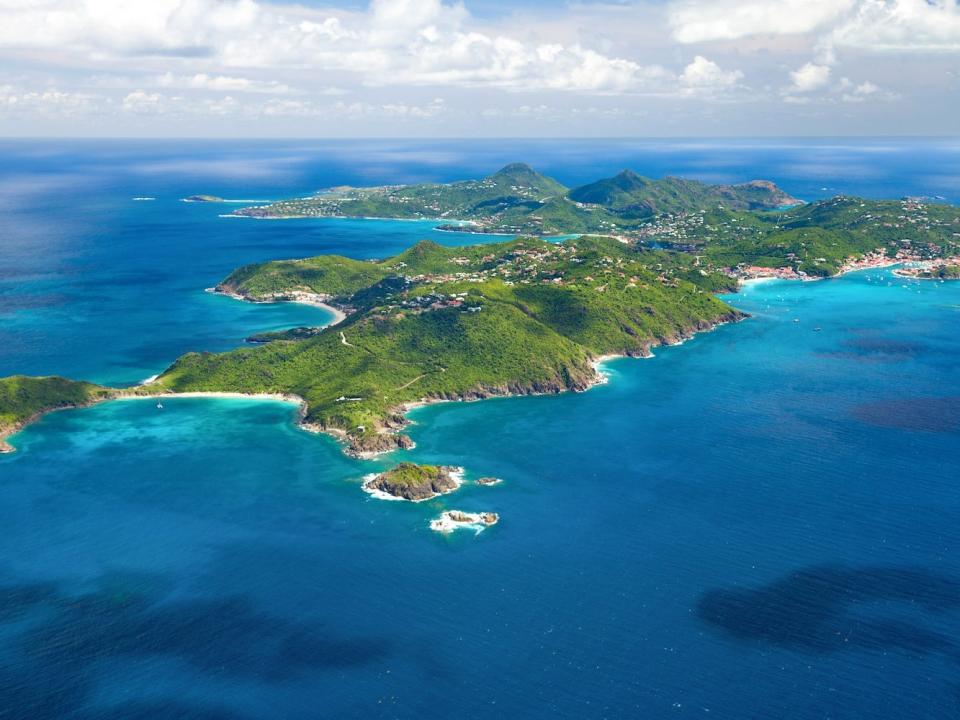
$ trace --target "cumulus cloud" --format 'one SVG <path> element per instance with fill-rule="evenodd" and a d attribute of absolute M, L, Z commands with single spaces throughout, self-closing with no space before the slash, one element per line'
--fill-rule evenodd
<path fill-rule="evenodd" d="M 143 90 L 136 90 L 126 95 L 123 99 L 121 105 L 123 111 L 129 113 L 141 115 L 157 114 L 163 110 L 165 102 L 164 96 L 158 93 L 149 93 Z"/>
<path fill-rule="evenodd" d="M 736 86 L 743 78 L 743 73 L 737 70 L 731 71 L 725 71 L 716 63 L 698 54 L 691 63 L 687 65 L 680 77 L 680 84 L 690 92 L 714 92 Z"/>
<path fill-rule="evenodd" d="M 424 105 L 415 105 L 404 103 L 390 103 L 378 104 L 365 102 L 349 103 L 338 102 L 331 109 L 332 114 L 348 117 L 366 117 L 373 116 L 377 117 L 398 118 L 429 119 L 442 114 L 445 110 L 445 101 L 438 98 Z"/>
<path fill-rule="evenodd" d="M 878 51 L 898 51 L 953 52 L 960 51 L 960 7 L 955 0 L 861 0 L 854 14 L 831 33 L 831 41 L 838 46 L 867 49 Z"/>
<path fill-rule="evenodd" d="M 831 68 L 827 65 L 820 65 L 810 62 L 808 62 L 798 69 L 790 73 L 792 84 L 788 91 L 799 93 L 807 93 L 821 88 L 827 85 L 829 81 L 831 73 Z"/>
<path fill-rule="evenodd" d="M 128 0 L 3 0 L 0 4 L 0 46 L 28 48 L 50 48 L 125 55 L 157 54 L 195 56 L 209 54 L 217 42 L 229 33 L 248 29 L 256 22 L 261 12 L 254 0 L 151 0 L 147 3 Z"/>
<path fill-rule="evenodd" d="M 53 88 L 38 90 L 28 90 L 4 84 L 0 89 L 0 113 L 15 113 L 38 116 L 65 117 L 87 114 L 98 111 L 100 98 L 94 94 L 63 91 Z"/>
<path fill-rule="evenodd" d="M 697 43 L 721 40 L 732 40 L 757 35 L 774 35 L 806 33 L 822 27 L 842 16 L 853 4 L 855 0 L 682 0 L 671 5 L 669 17 L 674 39 L 682 43 Z"/>
<path fill-rule="evenodd" d="M 278 94 L 285 94 L 293 91 L 288 85 L 275 81 L 266 81 L 252 80 L 247 78 L 223 75 L 212 75 L 205 73 L 198 73 L 191 75 L 174 75 L 170 71 L 156 78 L 156 84 L 162 87 L 227 92 L 244 92 Z"/>
<path fill-rule="evenodd" d="M 869 101 L 876 101 L 887 102 L 899 99 L 899 94 L 889 91 L 870 81 L 864 81 L 858 84 L 844 77 L 837 87 L 837 91 L 840 95 L 840 99 L 846 103 L 859 103 Z"/>
<path fill-rule="evenodd" d="M 63 0 L 0 0 L 0 107 L 7 131 L 27 132 L 27 117 L 107 116 L 122 131 L 151 126 L 145 116 L 169 116 L 183 128 L 228 132 L 250 120 L 241 132 L 271 132 L 270 117 L 278 128 L 325 132 L 385 132 L 398 120 L 437 120 L 428 124 L 455 134 L 482 116 L 477 107 L 503 120 L 490 128 L 542 128 L 544 119 L 588 132 L 661 131 L 657 124 L 688 123 L 691 103 L 709 103 L 728 118 L 731 133 L 757 122 L 757 113 L 732 109 L 738 101 L 770 105 L 769 122 L 778 130 L 784 126 L 782 101 L 818 104 L 826 118 L 828 105 L 844 103 L 843 117 L 849 118 L 879 102 L 909 96 L 915 103 L 902 103 L 896 131 L 923 121 L 915 107 L 939 107 L 923 118 L 941 118 L 946 130 L 955 104 L 954 52 L 960 52 L 960 0 L 637 0 L 544 4 L 520 0 L 507 15 L 471 16 L 469 9 L 484 0 Z M 608 123 L 608 117 L 636 118 L 643 111 L 654 119 L 646 126 Z M 239 124 L 200 121 L 229 117 Z M 64 122 L 68 132 L 81 124 Z"/>
<path fill-rule="evenodd" d="M 366 84 L 456 84 L 598 92 L 618 92 L 642 87 L 663 72 L 577 44 L 546 43 L 475 29 L 464 6 L 435 0 L 373 0 L 365 12 L 344 12 L 324 18 L 301 7 L 269 5 L 249 0 L 90 0 L 80 3 L 67 0 L 1 0 L 0 5 L 0 49 L 54 49 L 65 56 L 79 56 L 90 62 L 133 57 L 162 57 L 208 63 L 230 68 L 291 69 L 314 72 L 330 70 L 360 74 Z M 232 76 L 201 73 L 186 81 L 218 90 L 249 91 L 263 86 Z"/>
<path fill-rule="evenodd" d="M 838 47 L 847 47 L 878 51 L 960 51 L 960 6 L 956 0 L 677 0 L 670 7 L 669 18 L 673 36 L 680 43 L 696 43 L 739 39 L 754 36 L 796 35 L 810 33 L 822 35 L 822 39 Z"/>

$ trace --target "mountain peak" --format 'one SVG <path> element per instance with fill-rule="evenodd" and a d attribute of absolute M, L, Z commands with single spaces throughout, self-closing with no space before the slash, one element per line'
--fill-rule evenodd
<path fill-rule="evenodd" d="M 530 165 L 520 162 L 517 162 L 508 164 L 499 170 L 495 175 L 507 174 L 526 173 L 537 174 Z"/>
<path fill-rule="evenodd" d="M 566 192 L 566 188 L 556 181 L 538 172 L 526 163 L 519 162 L 506 165 L 486 179 L 501 182 L 506 181 L 513 185 L 520 185 L 535 188 L 545 193 L 552 194 L 560 194 Z"/>

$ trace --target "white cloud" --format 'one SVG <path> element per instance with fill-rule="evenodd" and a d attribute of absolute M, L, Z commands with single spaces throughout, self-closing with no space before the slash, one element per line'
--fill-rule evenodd
<path fill-rule="evenodd" d="M 142 90 L 136 90 L 126 95 L 123 100 L 121 106 L 124 112 L 141 115 L 145 115 L 158 114 L 164 110 L 165 102 L 164 96 L 158 93 L 149 93 Z"/>
<path fill-rule="evenodd" d="M 241 107 L 240 103 L 231 96 L 227 96 L 217 99 L 206 99 L 200 105 L 198 111 L 202 114 L 217 116 L 227 116 L 237 114 Z"/>
<path fill-rule="evenodd" d="M 304 7 L 270 5 L 248 0 L 111 0 L 0 0 L 0 49 L 53 50 L 68 63 L 71 55 L 89 63 L 128 61 L 132 56 L 200 66 L 190 81 L 208 89 L 235 92 L 270 89 L 234 76 L 207 72 L 208 67 L 245 68 L 307 72 L 340 71 L 359 75 L 367 85 L 406 84 L 484 85 L 510 88 L 618 92 L 641 88 L 664 73 L 659 67 L 645 67 L 631 60 L 607 55 L 578 44 L 546 43 L 477 28 L 462 4 L 446 4 L 440 0 L 373 0 L 366 12 L 341 12 L 324 17 Z"/>
<path fill-rule="evenodd" d="M 16 88 L 10 85 L 2 85 L 0 89 L 0 113 L 19 113 L 38 116 L 69 117 L 87 114 L 97 111 L 100 98 L 93 94 L 62 91 L 54 88 L 35 91 Z"/>
<path fill-rule="evenodd" d="M 716 63 L 698 54 L 691 63 L 687 65 L 680 77 L 680 83 L 690 92 L 712 92 L 731 88 L 736 86 L 743 78 L 743 73 L 737 70 L 731 71 L 725 71 Z"/>
<path fill-rule="evenodd" d="M 363 102 L 349 103 L 337 102 L 330 110 L 330 114 L 348 117 L 371 117 L 427 119 L 435 117 L 446 111 L 444 99 L 437 98 L 424 105 L 414 105 L 403 103 L 390 103 L 378 104 Z"/>
<path fill-rule="evenodd" d="M 682 43 L 697 43 L 745 38 L 753 36 L 771 36 L 817 34 L 821 40 L 836 46 L 878 51 L 960 51 L 960 6 L 956 0 L 677 0 L 670 6 L 669 19 L 674 39 Z"/>
<path fill-rule="evenodd" d="M 294 92 L 288 85 L 274 81 L 261 81 L 240 77 L 199 73 L 192 75 L 178 76 L 168 72 L 156 78 L 156 84 L 162 87 L 199 90 L 284 94 Z"/>
<path fill-rule="evenodd" d="M 877 51 L 912 51 L 955 52 L 960 51 L 960 7 L 955 0 L 861 0 L 854 15 L 832 32 L 831 39 L 837 46 L 866 49 Z"/>
<path fill-rule="evenodd" d="M 52 48 L 124 55 L 151 54 L 174 54 L 193 55 L 204 54 L 216 40 L 232 32 L 252 27 L 261 13 L 258 5 L 252 0 L 151 0 L 147 2 L 135 2 L 131 0 L 3 0 L 0 4 L 0 46 L 25 48 Z"/>
<path fill-rule="evenodd" d="M 796 93 L 808 93 L 826 86 L 829 81 L 831 73 L 831 68 L 827 65 L 820 65 L 809 62 L 798 69 L 790 73 L 792 84 L 788 91 Z"/>
<path fill-rule="evenodd" d="M 274 99 L 259 107 L 255 106 L 247 107 L 247 112 L 252 115 L 263 115 L 269 117 L 328 117 L 349 118 L 430 119 L 444 114 L 447 109 L 445 101 L 440 98 L 436 98 L 422 105 L 407 103 L 375 103 L 360 101 L 351 103 L 340 101 L 330 104 L 323 104 L 307 100 Z"/>
<path fill-rule="evenodd" d="M 806 33 L 816 30 L 837 19 L 853 5 L 854 0 L 684 0 L 673 3 L 668 14 L 674 39 L 682 43 L 696 43 L 720 40 L 732 40 L 757 35 L 776 35 Z"/>
<path fill-rule="evenodd" d="M 844 77 L 839 84 L 837 90 L 840 94 L 840 98 L 843 102 L 850 103 L 858 103 L 868 101 L 891 101 L 899 99 L 899 95 L 895 93 L 885 90 L 871 81 L 865 81 L 857 84 Z"/>

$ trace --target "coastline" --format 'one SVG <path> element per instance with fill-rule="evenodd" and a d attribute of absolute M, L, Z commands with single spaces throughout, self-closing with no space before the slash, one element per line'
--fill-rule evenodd
<path fill-rule="evenodd" d="M 333 319 L 323 327 L 331 327 L 340 323 L 347 318 L 347 314 L 338 308 L 326 302 L 329 297 L 313 293 L 297 293 L 287 299 L 261 300 L 248 297 L 237 293 L 221 290 L 216 287 L 204 289 L 208 293 L 254 304 L 267 304 L 292 303 L 308 305 L 321 308 L 333 315 Z"/>
<path fill-rule="evenodd" d="M 594 385 L 601 385 L 609 383 L 610 379 L 608 374 L 602 370 L 602 365 L 609 361 L 625 357 L 625 355 L 605 354 L 591 360 L 591 364 L 597 377 Z M 652 352 L 651 354 L 645 357 L 652 357 Z"/>
<path fill-rule="evenodd" d="M 601 367 L 603 363 L 613 360 L 628 358 L 635 359 L 654 359 L 653 347 L 665 346 L 669 347 L 681 345 L 701 333 L 711 332 L 719 327 L 748 319 L 751 316 L 740 313 L 736 313 L 731 317 L 710 323 L 705 327 L 690 330 L 672 341 L 659 340 L 648 345 L 645 353 L 633 355 L 625 353 L 610 353 L 592 357 L 589 362 L 594 371 L 594 377 L 588 385 L 582 389 L 563 389 L 556 393 L 493 393 L 482 396 L 468 396 L 449 398 L 424 397 L 417 400 L 402 403 L 389 410 L 403 417 L 406 423 L 398 428 L 383 429 L 380 434 L 399 435 L 398 430 L 416 422 L 408 418 L 408 413 L 421 408 L 441 403 L 456 402 L 477 402 L 489 399 L 519 397 L 530 395 L 542 395 L 559 394 L 565 392 L 588 392 L 591 388 L 609 383 L 609 376 L 602 371 Z M 393 450 L 362 455 L 364 458 L 375 457 Z"/>
<path fill-rule="evenodd" d="M 893 258 L 871 256 L 867 255 L 859 258 L 848 258 L 834 274 L 821 276 L 798 275 L 792 268 L 764 268 L 762 273 L 745 276 L 736 276 L 740 287 L 777 280 L 811 282 L 834 279 L 856 272 L 887 269 L 908 263 L 920 263 L 925 261 L 915 257 L 904 256 Z M 894 270 L 892 274 L 905 277 Z"/>

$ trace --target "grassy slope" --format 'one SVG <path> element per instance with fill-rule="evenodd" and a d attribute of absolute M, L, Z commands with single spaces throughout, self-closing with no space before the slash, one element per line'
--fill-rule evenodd
<path fill-rule="evenodd" d="M 407 462 L 403 462 L 383 473 L 383 477 L 393 484 L 399 485 L 416 486 L 444 477 L 448 472 L 445 468 L 431 465 L 420 465 Z"/>

